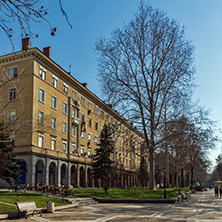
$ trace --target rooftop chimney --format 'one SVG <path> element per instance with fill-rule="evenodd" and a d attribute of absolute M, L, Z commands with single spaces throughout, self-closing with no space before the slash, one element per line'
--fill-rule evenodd
<path fill-rule="evenodd" d="M 30 49 L 30 39 L 28 36 L 27 38 L 23 38 L 22 41 L 22 51 L 28 51 L 26 50 Z"/>
<path fill-rule="evenodd" d="M 45 56 L 46 55 L 49 59 L 51 56 L 51 47 L 47 47 L 43 48 L 43 52 Z"/>
<path fill-rule="evenodd" d="M 88 88 L 88 84 L 86 83 L 82 83 L 82 85 L 86 88 Z"/>
<path fill-rule="evenodd" d="M 112 109 L 112 104 L 107 104 L 111 109 Z"/>

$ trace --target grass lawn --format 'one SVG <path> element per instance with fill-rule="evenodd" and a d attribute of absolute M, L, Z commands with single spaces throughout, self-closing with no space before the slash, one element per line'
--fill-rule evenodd
<path fill-rule="evenodd" d="M 108 190 L 108 194 L 107 196 L 102 188 L 77 188 L 75 189 L 74 190 L 74 194 L 77 195 L 82 195 L 98 197 L 103 198 L 112 198 L 131 199 L 155 199 L 164 198 L 164 189 L 151 190 L 145 189 L 147 188 L 135 189 L 125 189 L 111 188 Z M 178 189 L 173 188 L 170 188 L 166 189 L 166 198 L 172 198 L 176 197 L 180 194 L 179 193 Z M 187 188 L 181 188 L 181 190 L 188 191 L 190 190 L 187 186 Z"/>
<path fill-rule="evenodd" d="M 17 212 L 17 208 L 15 204 L 15 202 L 22 201 L 27 201 L 31 200 L 35 201 L 36 204 L 38 208 L 46 208 L 46 203 L 49 201 L 51 201 L 55 203 L 55 206 L 59 206 L 69 204 L 71 203 L 68 201 L 63 200 L 63 203 L 61 198 L 49 197 L 36 194 L 13 192 L 0 192 L 0 213 L 3 214 L 1 213 Z M 12 204 L 13 206 L 5 204 L 4 203 Z"/>

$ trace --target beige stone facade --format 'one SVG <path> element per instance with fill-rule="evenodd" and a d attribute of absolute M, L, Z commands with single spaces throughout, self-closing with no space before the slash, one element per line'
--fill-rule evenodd
<path fill-rule="evenodd" d="M 103 102 L 88 89 L 86 84 L 82 84 L 74 78 L 50 58 L 50 48 L 46 48 L 44 53 L 37 48 L 34 48 L 6 55 L 0 56 L 0 78 L 1 82 L 0 93 L 0 101 L 2 109 L 0 118 L 8 123 L 13 132 L 16 146 L 15 153 L 21 164 L 21 183 L 36 184 L 43 182 L 47 184 L 73 186 L 77 187 L 98 186 L 92 178 L 92 159 L 100 140 L 100 134 L 103 127 L 106 123 L 116 130 L 113 132 L 113 138 L 115 143 L 113 160 L 117 163 L 119 170 L 116 178 L 112 178 L 111 185 L 122 187 L 139 186 L 138 171 L 140 164 L 140 150 L 143 139 L 143 135 L 134 127 L 130 124 L 108 105 Z"/>

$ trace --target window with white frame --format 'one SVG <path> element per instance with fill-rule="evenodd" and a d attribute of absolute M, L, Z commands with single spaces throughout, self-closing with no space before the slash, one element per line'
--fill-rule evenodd
<path fill-rule="evenodd" d="M 11 123 L 15 121 L 16 119 L 16 110 L 10 110 L 8 111 L 7 112 L 7 123 Z"/>
<path fill-rule="evenodd" d="M 63 113 L 67 115 L 68 113 L 68 107 L 67 103 L 63 102 Z"/>
<path fill-rule="evenodd" d="M 88 126 L 91 127 L 92 126 L 92 122 L 91 117 L 89 117 L 88 122 Z"/>
<path fill-rule="evenodd" d="M 103 124 L 101 124 L 101 133 L 103 130 Z"/>
<path fill-rule="evenodd" d="M 99 110 L 98 106 L 95 106 L 95 114 L 98 115 Z"/>
<path fill-rule="evenodd" d="M 41 67 L 40 66 L 39 73 L 39 77 L 44 80 L 46 80 L 46 70 Z"/>
<path fill-rule="evenodd" d="M 81 113 L 81 118 L 82 124 L 85 120 L 84 117 L 85 116 L 84 113 Z"/>
<path fill-rule="evenodd" d="M 52 83 L 53 87 L 58 88 L 58 78 L 54 76 L 52 76 Z"/>
<path fill-rule="evenodd" d="M 81 96 L 81 105 L 84 106 L 85 106 L 85 98 Z"/>
<path fill-rule="evenodd" d="M 91 149 L 89 147 L 88 152 L 88 157 L 91 157 Z"/>
<path fill-rule="evenodd" d="M 40 133 L 39 132 L 38 139 L 38 146 L 40 147 L 44 147 L 44 135 Z"/>
<path fill-rule="evenodd" d="M 12 67 L 9 67 L 8 70 L 8 78 L 13 79 L 11 78 L 16 78 L 18 75 L 18 67 L 16 66 Z"/>
<path fill-rule="evenodd" d="M 54 96 L 52 96 L 52 108 L 57 109 L 57 98 Z"/>
<path fill-rule="evenodd" d="M 56 129 L 57 125 L 57 121 L 56 117 L 52 117 L 52 129 Z"/>
<path fill-rule="evenodd" d="M 91 143 L 92 135 L 91 133 L 88 133 L 88 142 Z"/>
<path fill-rule="evenodd" d="M 40 88 L 39 91 L 39 101 L 43 103 L 45 102 L 45 91 L 44 90 Z"/>
<path fill-rule="evenodd" d="M 67 131 L 67 123 L 65 122 L 63 122 L 63 133 L 65 133 L 66 135 Z"/>
<path fill-rule="evenodd" d="M 104 111 L 101 110 L 101 118 L 104 119 Z"/>
<path fill-rule="evenodd" d="M 72 92 L 72 98 L 76 100 L 77 98 L 77 93 L 74 89 Z"/>
<path fill-rule="evenodd" d="M 72 125 L 72 136 L 75 137 L 76 135 L 76 126 Z"/>
<path fill-rule="evenodd" d="M 67 86 L 64 82 L 63 87 L 63 91 L 67 96 L 68 94 L 68 84 Z"/>
<path fill-rule="evenodd" d="M 62 143 L 62 148 L 63 152 L 67 152 L 67 141 L 63 140 Z"/>
<path fill-rule="evenodd" d="M 84 156 L 84 148 L 85 147 L 81 146 L 81 156 Z"/>
<path fill-rule="evenodd" d="M 76 146 L 73 142 L 72 144 L 72 153 L 75 154 L 76 152 Z"/>
<path fill-rule="evenodd" d="M 92 112 L 92 103 L 90 102 L 88 102 L 88 110 L 91 110 Z"/>
<path fill-rule="evenodd" d="M 98 136 L 96 134 L 95 139 L 95 145 L 98 145 Z"/>
<path fill-rule="evenodd" d="M 16 88 L 10 88 L 8 91 L 8 101 L 11 102 L 12 101 L 16 101 Z"/>
<path fill-rule="evenodd" d="M 56 150 L 56 138 L 55 137 L 51 137 L 51 150 Z"/>
<path fill-rule="evenodd" d="M 42 124 L 43 126 L 44 122 L 44 112 L 40 111 L 39 112 L 39 122 L 38 120 L 39 124 Z"/>
<path fill-rule="evenodd" d="M 85 131 L 81 130 L 81 139 L 84 140 L 84 132 Z"/>
<path fill-rule="evenodd" d="M 98 130 L 98 123 L 99 122 L 95 121 L 95 130 Z"/>
<path fill-rule="evenodd" d="M 77 109 L 74 107 L 72 107 L 72 115 L 73 119 L 75 117 L 77 117 Z"/>

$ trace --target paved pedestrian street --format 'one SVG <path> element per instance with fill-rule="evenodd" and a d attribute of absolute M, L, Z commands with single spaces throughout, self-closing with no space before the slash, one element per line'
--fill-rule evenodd
<path fill-rule="evenodd" d="M 82 222 L 86 221 L 89 222 L 93 221 L 100 222 L 118 222 L 133 221 L 131 222 L 140 221 L 161 221 L 190 221 L 188 222 L 197 221 L 207 221 L 211 222 L 222 221 L 222 197 L 215 198 L 213 190 L 202 192 L 192 195 L 192 198 L 187 202 L 180 202 L 176 204 L 97 204 L 69 209 L 61 211 L 57 211 L 54 213 L 46 213 L 41 217 L 38 215 L 32 216 L 27 219 L 28 220 L 22 219 L 15 220 L 19 222 L 22 221 L 28 221 L 32 222 L 37 221 L 47 222 L 54 221 L 69 221 Z"/>

